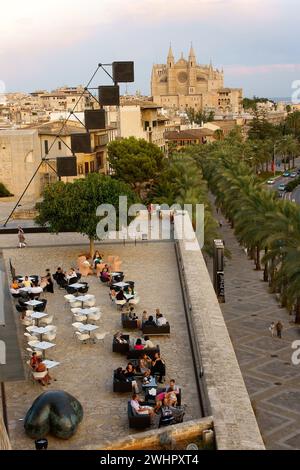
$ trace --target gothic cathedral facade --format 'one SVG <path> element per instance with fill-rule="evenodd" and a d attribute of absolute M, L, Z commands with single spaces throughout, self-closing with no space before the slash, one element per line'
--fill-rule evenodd
<path fill-rule="evenodd" d="M 242 89 L 224 88 L 224 72 L 213 68 L 212 64 L 208 65 L 198 65 L 193 47 L 191 47 L 187 61 L 183 56 L 176 62 L 175 61 L 171 46 L 170 47 L 166 64 L 157 64 L 153 66 L 151 81 L 151 92 L 154 102 L 165 108 L 177 109 L 182 111 L 189 108 L 193 108 L 197 111 L 212 110 L 216 113 L 221 114 L 233 113 L 237 114 L 242 111 L 242 106 L 243 94 Z"/>

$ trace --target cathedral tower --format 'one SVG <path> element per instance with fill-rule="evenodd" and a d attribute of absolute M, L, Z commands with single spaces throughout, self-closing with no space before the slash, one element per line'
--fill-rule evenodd
<path fill-rule="evenodd" d="M 176 84 L 175 67 L 174 69 L 175 63 L 174 56 L 172 51 L 171 44 L 170 43 L 169 54 L 168 52 L 167 63 L 167 67 L 168 87 L 168 93 L 171 95 L 176 94 Z"/>

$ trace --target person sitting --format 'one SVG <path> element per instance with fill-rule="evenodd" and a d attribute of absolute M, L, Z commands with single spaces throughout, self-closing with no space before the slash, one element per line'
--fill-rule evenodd
<path fill-rule="evenodd" d="M 164 318 L 163 314 L 159 313 L 156 316 L 156 324 L 157 326 L 161 326 L 166 325 L 167 321 L 165 317 Z"/>
<path fill-rule="evenodd" d="M 46 292 L 53 293 L 54 293 L 54 288 L 52 276 L 49 268 L 47 269 L 46 270 L 46 276 L 45 276 L 47 283 L 46 288 Z"/>
<path fill-rule="evenodd" d="M 13 290 L 17 291 L 19 289 L 20 285 L 17 279 L 15 278 L 14 278 L 10 286 L 10 289 Z"/>
<path fill-rule="evenodd" d="M 123 332 L 117 332 L 114 336 L 114 340 L 117 342 L 122 344 L 127 343 L 126 337 L 125 339 L 122 333 Z"/>
<path fill-rule="evenodd" d="M 31 357 L 30 360 L 30 365 L 31 369 L 35 371 L 38 364 L 38 359 L 39 359 L 36 352 L 33 352 Z"/>
<path fill-rule="evenodd" d="M 117 292 L 116 296 L 116 300 L 119 301 L 125 300 L 126 302 L 126 298 L 124 294 L 124 292 L 122 289 L 118 292 Z"/>
<path fill-rule="evenodd" d="M 179 387 L 175 384 L 175 380 L 171 378 L 169 385 L 166 387 L 164 392 L 159 393 L 156 397 L 157 406 L 161 405 L 164 399 L 166 399 L 169 406 L 176 406 L 178 401 L 177 396 L 179 395 L 180 391 Z"/>
<path fill-rule="evenodd" d="M 154 343 L 150 340 L 149 336 L 145 336 L 144 339 L 144 345 L 145 349 L 154 349 L 155 347 Z"/>
<path fill-rule="evenodd" d="M 103 258 L 99 251 L 97 250 L 94 255 L 93 260 L 93 268 L 96 269 L 98 264 L 104 263 L 103 262 Z"/>
<path fill-rule="evenodd" d="M 22 281 L 22 286 L 26 288 L 28 288 L 32 287 L 32 283 L 28 276 L 25 276 L 23 283 Z"/>
<path fill-rule="evenodd" d="M 130 307 L 129 311 L 127 315 L 129 320 L 138 320 L 138 317 L 134 311 L 134 307 Z"/>
<path fill-rule="evenodd" d="M 140 356 L 139 363 L 139 368 L 141 372 L 145 377 L 149 377 L 151 373 L 152 361 L 150 357 L 145 353 L 144 353 Z"/>
<path fill-rule="evenodd" d="M 43 288 L 40 286 L 39 286 L 37 282 L 34 282 L 32 287 L 30 291 L 30 296 L 32 299 L 38 296 L 43 292 Z"/>
<path fill-rule="evenodd" d="M 162 403 L 161 407 L 160 408 L 160 412 L 161 414 L 159 426 L 167 426 L 171 424 L 175 423 L 175 418 L 174 416 L 172 407 L 169 404 L 167 399 L 165 398 Z"/>
<path fill-rule="evenodd" d="M 157 326 L 154 320 L 153 316 L 149 316 L 148 321 L 147 319 L 144 323 L 144 326 L 152 326 L 156 327 Z"/>
<path fill-rule="evenodd" d="M 112 302 L 114 302 L 115 301 L 117 292 L 116 292 L 114 288 L 111 288 L 110 291 L 109 295 Z"/>
<path fill-rule="evenodd" d="M 151 375 L 159 374 L 158 381 L 160 383 L 162 383 L 162 379 L 164 375 L 165 377 L 165 363 L 158 352 L 156 353 L 155 354 L 154 359 L 152 362 Z"/>
<path fill-rule="evenodd" d="M 150 406 L 141 406 L 139 397 L 137 394 L 133 394 L 131 402 L 131 406 L 134 412 L 139 415 L 150 415 L 151 418 L 153 418 L 155 413 L 154 414 L 154 409 Z"/>
<path fill-rule="evenodd" d="M 42 362 L 42 358 L 37 357 L 37 364 L 35 368 L 34 372 L 45 372 L 47 369 L 46 365 Z M 44 386 L 47 385 L 51 384 L 50 383 L 51 378 L 48 372 L 47 375 L 38 381 Z"/>
<path fill-rule="evenodd" d="M 111 277 L 109 271 L 108 266 L 106 265 L 101 272 L 100 276 L 100 280 L 103 282 L 109 282 Z"/>
<path fill-rule="evenodd" d="M 65 275 L 65 274 L 62 269 L 63 268 L 58 267 L 56 273 L 54 274 L 54 278 L 59 286 L 61 287 L 65 287 L 67 285 L 67 281 Z"/>
<path fill-rule="evenodd" d="M 76 279 L 75 283 L 77 280 L 77 274 L 74 268 L 71 268 L 68 272 L 65 277 L 69 284 L 70 284 Z"/>
<path fill-rule="evenodd" d="M 142 316 L 142 324 L 144 324 L 148 319 L 148 314 L 146 310 L 144 310 Z"/>
<path fill-rule="evenodd" d="M 124 375 L 127 381 L 133 382 L 132 383 L 132 387 L 134 392 L 137 393 L 139 392 L 137 383 L 135 379 L 136 371 L 136 370 L 131 362 L 129 362 L 126 367 L 125 372 L 124 370 Z"/>
<path fill-rule="evenodd" d="M 139 338 L 138 338 L 134 347 L 134 350 L 142 350 L 144 349 L 144 345 L 142 344 L 142 340 Z"/>

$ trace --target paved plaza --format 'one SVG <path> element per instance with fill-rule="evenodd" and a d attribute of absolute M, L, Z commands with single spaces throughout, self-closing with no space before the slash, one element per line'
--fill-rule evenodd
<path fill-rule="evenodd" d="M 252 404 L 267 449 L 300 449 L 300 366 L 291 365 L 291 357 L 293 352 L 291 345 L 294 340 L 300 339 L 300 327 L 292 323 L 292 318 L 285 309 L 281 309 L 273 294 L 268 293 L 268 284 L 262 281 L 263 273 L 255 271 L 253 261 L 248 260 L 243 250 L 237 242 L 228 223 L 222 226 L 221 232 L 227 248 L 231 251 L 232 259 L 226 261 L 225 274 L 225 287 L 226 303 L 221 305 L 222 310 Z M 272 321 L 277 322 L 279 320 L 284 324 L 283 339 L 272 338 L 268 329 Z"/>
<path fill-rule="evenodd" d="M 97 446 L 101 449 L 110 443 L 135 432 L 128 429 L 127 408 L 128 394 L 113 394 L 112 389 L 112 371 L 119 366 L 126 366 L 126 357 L 112 352 L 112 334 L 121 329 L 120 313 L 111 302 L 108 295 L 109 289 L 94 276 L 88 276 L 89 292 L 94 294 L 103 314 L 99 324 L 99 332 L 108 332 L 103 344 L 78 344 L 73 336 L 72 317 L 69 305 L 65 306 L 64 290 L 55 289 L 55 294 L 46 294 L 48 301 L 47 312 L 54 315 L 53 324 L 58 327 L 56 347 L 46 353 L 48 358 L 62 363 L 50 373 L 58 380 L 47 388 L 33 383 L 29 380 L 6 384 L 9 424 L 11 441 L 14 449 L 33 449 L 34 442 L 25 435 L 23 418 L 34 400 L 38 396 L 46 389 L 60 389 L 69 392 L 83 404 L 84 418 L 75 436 L 67 441 L 59 440 L 49 436 L 49 449 L 82 449 Z M 145 308 L 151 315 L 158 306 L 171 323 L 171 336 L 151 337 L 154 342 L 160 345 L 162 355 L 167 365 L 167 380 L 174 378 L 182 388 L 182 400 L 187 406 L 185 421 L 200 417 L 200 409 L 193 368 L 174 247 L 172 243 L 150 243 L 146 242 L 142 244 L 116 245 L 99 247 L 105 258 L 109 255 L 119 255 L 123 261 L 122 268 L 126 275 L 126 280 L 134 280 L 141 301 L 136 310 L 140 316 Z M 58 247 L 15 249 L 3 250 L 6 261 L 10 258 L 18 274 L 44 274 L 46 267 L 54 273 L 58 266 L 68 269 L 76 264 L 77 255 L 87 250 L 87 245 Z M 26 345 L 23 338 L 24 330 L 18 321 L 20 344 L 23 351 Z M 46 244 L 48 235 L 40 235 Z M 135 330 L 134 337 L 139 334 Z"/>

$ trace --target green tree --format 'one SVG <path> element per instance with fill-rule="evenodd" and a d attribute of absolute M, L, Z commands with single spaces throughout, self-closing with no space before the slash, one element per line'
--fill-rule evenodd
<path fill-rule="evenodd" d="M 155 145 L 143 139 L 137 139 L 133 137 L 117 140 L 110 143 L 108 147 L 108 153 L 109 163 L 115 177 L 127 183 L 141 196 L 146 183 L 152 184 L 158 177 L 163 167 L 164 156 L 160 149 Z"/>
<path fill-rule="evenodd" d="M 211 122 L 214 121 L 215 113 L 212 111 L 207 111 L 205 110 L 201 111 L 197 111 L 196 112 L 194 108 L 188 108 L 186 112 L 190 123 L 195 123 L 199 125 L 201 125 L 207 122 Z"/>
<path fill-rule="evenodd" d="M 39 213 L 35 222 L 42 226 L 48 225 L 51 232 L 58 233 L 63 230 L 73 230 L 89 237 L 90 243 L 90 253 L 93 254 L 94 250 L 94 241 L 98 240 L 97 233 L 97 225 L 100 219 L 96 214 L 97 208 L 102 204 L 112 204 L 115 208 L 118 216 L 119 196 L 127 196 L 129 206 L 138 200 L 128 185 L 123 182 L 112 179 L 111 177 L 93 173 L 82 179 L 78 179 L 71 183 L 66 183 L 59 181 L 48 186 L 44 189 L 43 196 L 43 201 L 35 205 Z"/>

